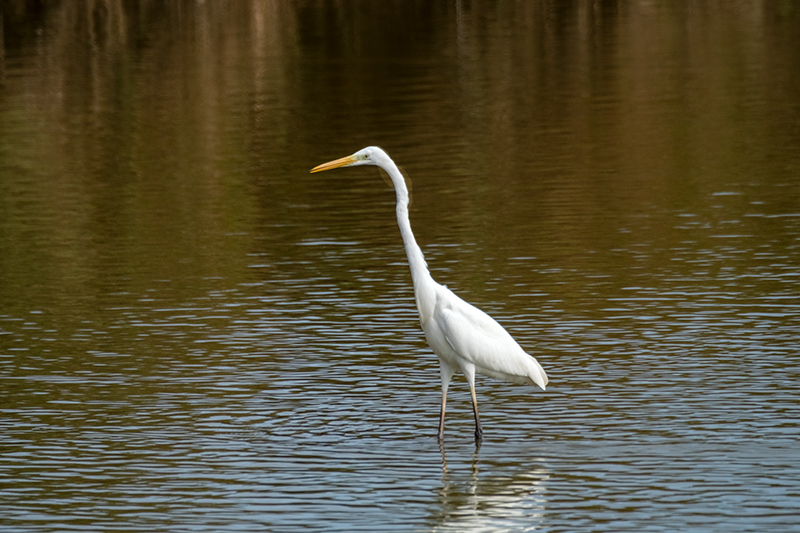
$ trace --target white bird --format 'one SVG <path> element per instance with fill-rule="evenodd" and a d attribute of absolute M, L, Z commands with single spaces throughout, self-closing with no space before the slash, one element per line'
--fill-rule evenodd
<path fill-rule="evenodd" d="M 413 236 L 408 213 L 409 193 L 403 176 L 391 158 L 380 147 L 367 147 L 351 155 L 313 167 L 311 173 L 351 166 L 374 165 L 388 172 L 396 193 L 396 210 L 397 220 L 409 263 L 420 322 L 428 343 L 439 359 L 442 388 L 442 395 L 438 439 L 443 440 L 445 411 L 448 387 L 454 372 L 459 368 L 466 377 L 470 388 L 475 424 L 475 438 L 480 441 L 483 432 L 481 427 L 474 384 L 476 372 L 500 380 L 524 384 L 534 384 L 544 390 L 548 382 L 545 371 L 535 358 L 526 353 L 503 327 L 487 314 L 461 299 L 446 287 L 433 280 L 421 251 Z"/>

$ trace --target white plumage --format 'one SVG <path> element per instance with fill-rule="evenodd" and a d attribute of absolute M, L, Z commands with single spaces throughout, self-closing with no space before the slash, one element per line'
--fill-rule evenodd
<path fill-rule="evenodd" d="M 548 380 L 545 372 L 536 359 L 526 353 L 503 327 L 487 314 L 461 299 L 446 287 L 439 284 L 431 277 L 421 251 L 413 236 L 408 215 L 409 194 L 403 175 L 388 155 L 379 147 L 367 147 L 352 155 L 317 166 L 310 172 L 317 172 L 345 166 L 376 165 L 386 171 L 392 180 L 397 196 L 397 220 L 408 258 L 421 325 L 429 345 L 439 358 L 442 386 L 442 397 L 438 436 L 442 440 L 448 386 L 454 372 L 459 369 L 466 375 L 470 389 L 476 426 L 475 433 L 476 439 L 481 439 L 482 432 L 474 386 L 474 378 L 477 373 L 501 380 L 524 384 L 534 384 L 545 390 Z"/>

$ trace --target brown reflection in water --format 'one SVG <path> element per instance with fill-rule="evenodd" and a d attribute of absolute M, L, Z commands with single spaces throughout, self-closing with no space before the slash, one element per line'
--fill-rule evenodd
<path fill-rule="evenodd" d="M 382 4 L 266 2 L 207 3 L 110 1 L 68 3 L 41 10 L 13 1 L 4 13 L 3 55 L 7 71 L 4 109 L 11 120 L 3 132 L 7 167 L 24 167 L 36 177 L 6 182 L 6 196 L 26 196 L 34 206 L 47 206 L 33 231 L 48 255 L 45 261 L 33 250 L 18 249 L 12 268 L 69 280 L 113 264 L 121 277 L 138 270 L 137 258 L 154 250 L 170 260 L 150 264 L 146 277 L 179 278 L 187 258 L 212 273 L 228 270 L 231 243 L 218 235 L 249 231 L 252 218 L 279 225 L 292 215 L 286 205 L 319 205 L 323 193 L 314 181 L 286 177 L 321 157 L 308 154 L 349 152 L 366 144 L 383 144 L 433 195 L 418 198 L 421 242 L 482 242 L 488 234 L 499 247 L 530 248 L 529 240 L 574 243 L 567 258 L 631 222 L 619 215 L 649 215 L 661 209 L 702 210 L 709 195 L 745 181 L 779 179 L 797 165 L 798 56 L 792 35 L 799 14 L 774 3 L 673 5 L 652 3 L 630 5 L 532 2 L 490 10 L 473 3 L 387 2 Z M 2 209 L 14 242 L 23 239 L 13 221 L 23 209 L 5 201 Z M 502 212 L 502 227 L 486 221 L 485 212 Z M 117 254 L 105 265 L 87 260 Z M 535 203 L 517 201 L 523 190 Z M 233 246 L 259 247 L 246 239 Z M 537 231 L 501 231 L 532 226 Z"/>

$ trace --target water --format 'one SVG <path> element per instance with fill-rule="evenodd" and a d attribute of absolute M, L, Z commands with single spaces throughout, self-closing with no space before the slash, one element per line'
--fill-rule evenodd
<path fill-rule="evenodd" d="M 0 91 L 0 525 L 8 531 L 383 531 L 795 531 L 800 501 L 798 377 L 800 373 L 800 60 L 795 37 L 800 9 L 791 3 L 674 6 L 670 3 L 612 4 L 312 3 L 240 2 L 161 3 L 4 7 Z M 435 278 L 496 317 L 542 363 L 551 380 L 547 392 L 478 378 L 484 437 L 476 447 L 468 391 L 461 375 L 451 384 L 444 446 L 435 441 L 439 398 L 438 367 L 419 330 L 406 262 L 394 219 L 393 196 L 371 168 L 308 175 L 309 168 L 371 144 L 382 145 L 413 178 L 412 225 Z"/>

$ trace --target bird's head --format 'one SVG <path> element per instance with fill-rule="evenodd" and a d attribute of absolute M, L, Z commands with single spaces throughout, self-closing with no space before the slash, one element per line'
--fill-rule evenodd
<path fill-rule="evenodd" d="M 370 165 L 383 166 L 385 162 L 390 160 L 387 154 L 381 148 L 374 146 L 370 146 L 362 149 L 349 156 L 328 162 L 315 167 L 309 172 L 313 173 L 330 170 L 335 168 L 364 165 Z"/>

